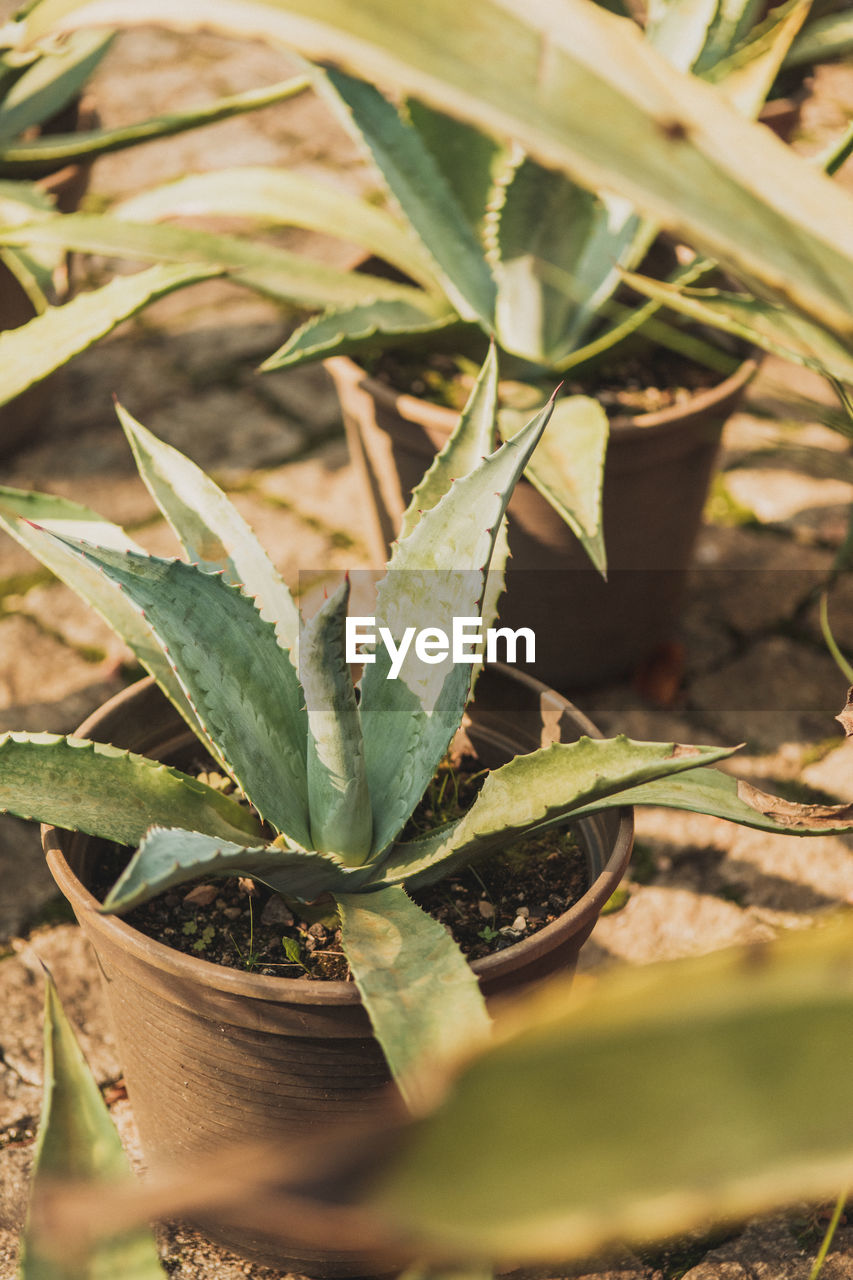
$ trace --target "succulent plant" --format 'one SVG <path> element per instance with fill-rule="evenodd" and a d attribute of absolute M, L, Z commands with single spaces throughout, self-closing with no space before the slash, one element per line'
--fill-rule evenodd
<path fill-rule="evenodd" d="M 771 312 L 782 295 L 822 326 L 847 326 L 853 246 L 839 228 L 850 220 L 807 165 L 734 114 L 755 115 L 802 32 L 808 6 L 792 1 L 765 14 L 757 0 L 694 7 L 666 0 L 651 3 L 645 30 L 584 0 L 562 0 L 556 12 L 511 13 L 495 0 L 478 0 L 470 20 L 439 0 L 402 14 L 389 5 L 359 18 L 337 1 L 318 11 L 299 0 L 236 0 L 174 15 L 161 0 L 92 6 L 91 0 L 42 0 L 43 8 L 27 24 L 29 37 L 91 21 L 209 23 L 243 34 L 254 30 L 335 66 L 306 73 L 368 152 L 392 200 L 391 211 L 287 171 L 251 168 L 194 175 L 127 201 L 102 216 L 85 214 L 0 229 L 0 243 L 39 252 L 56 246 L 159 263 L 171 289 L 195 282 L 205 270 L 221 272 L 278 300 L 319 311 L 264 366 L 275 369 L 332 354 L 417 345 L 476 354 L 488 333 L 515 362 L 503 361 L 504 374 L 544 385 L 555 373 L 590 364 L 636 333 L 703 359 L 724 374 L 737 365 L 732 353 L 660 319 L 661 308 L 678 311 L 683 288 L 695 284 L 717 261 L 763 291 L 759 307 Z M 526 473 L 580 539 L 596 568 L 606 569 L 600 497 L 608 418 L 593 398 L 565 398 L 553 414 L 549 451 L 533 457 Z M 344 272 L 245 237 L 190 230 L 169 221 L 187 211 L 302 226 L 347 240 L 395 270 Z M 56 342 L 46 316 L 19 343 L 0 346 L 0 396 L 27 385 L 74 351 Z M 661 225 L 709 256 L 643 286 L 634 274 Z M 127 299 L 96 292 L 84 300 L 91 341 L 112 326 L 115 306 L 139 306 L 126 279 Z M 548 48 L 553 86 L 542 96 L 535 47 Z M 647 302 L 627 303 L 615 293 L 625 274 Z M 522 414 L 508 408 L 501 425 L 505 437 L 522 424 Z M 706 307 L 700 316 L 727 330 L 723 308 Z M 803 193 L 797 208 L 780 200 L 781 191 Z"/>
<path fill-rule="evenodd" d="M 84 831 L 139 848 L 103 905 L 120 912 L 192 877 L 243 874 L 305 904 L 331 898 L 341 918 L 343 947 L 393 1074 L 407 1094 L 411 1068 L 419 1059 L 487 1034 L 488 1020 L 476 980 L 455 942 L 405 892 L 505 845 L 509 838 L 614 806 L 636 803 L 697 809 L 768 830 L 806 834 L 853 827 L 849 810 L 787 805 L 706 766 L 732 753 L 724 749 L 584 738 L 522 755 L 490 773 L 472 806 L 460 817 L 415 840 L 400 840 L 401 832 L 437 769 L 462 719 L 475 669 L 467 662 L 422 662 L 408 651 L 394 680 L 388 645 L 368 656 L 357 691 L 345 660 L 346 582 L 304 625 L 289 591 L 228 499 L 194 464 L 119 409 L 140 473 L 183 545 L 188 561 L 147 556 L 116 526 L 64 498 L 0 489 L 0 522 L 83 597 L 122 635 L 200 739 L 254 807 L 250 810 L 197 778 L 108 745 L 45 734 L 9 733 L 0 742 L 0 807 L 21 816 Z M 490 569 L 501 572 L 494 552 L 510 492 L 549 420 L 550 406 L 492 453 L 498 363 L 491 353 L 453 436 L 419 488 L 377 594 L 376 619 L 399 642 L 412 624 L 451 630 L 453 617 L 480 617 Z"/>

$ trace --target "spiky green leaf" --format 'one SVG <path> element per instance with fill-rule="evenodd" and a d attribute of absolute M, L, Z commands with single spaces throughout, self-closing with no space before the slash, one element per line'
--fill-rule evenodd
<path fill-rule="evenodd" d="M 580 541 L 594 566 L 604 575 L 607 565 L 602 518 L 602 498 L 606 452 L 609 436 L 609 420 L 606 412 L 595 398 L 578 395 L 557 400 L 549 427 L 527 466 L 525 475 L 562 517 Z M 502 438 L 510 439 L 524 418 L 519 412 L 505 409 L 499 414 L 498 423 Z"/>
<path fill-rule="evenodd" d="M 104 901 L 103 911 L 123 913 L 165 891 L 199 877 L 215 878 L 239 875 L 248 876 L 287 896 L 309 903 L 326 892 L 356 892 L 369 873 L 366 868 L 348 868 L 333 854 L 288 849 L 277 844 L 247 846 L 246 842 L 232 842 L 190 830 L 155 827 L 147 832 L 136 853 Z"/>
<path fill-rule="evenodd" d="M 349 591 L 348 579 L 304 626 L 300 643 L 299 674 L 305 694 L 308 718 L 307 775 L 312 848 L 335 853 L 347 864 L 358 865 L 366 860 L 371 848 L 372 814 L 364 761 L 364 747 L 354 683 L 345 658 L 345 629 Z"/>
<path fill-rule="evenodd" d="M 115 1280 L 165 1280 L 154 1239 L 147 1227 L 134 1229 L 114 1238 L 98 1238 L 82 1257 L 66 1249 L 63 1241 L 46 1239 L 45 1228 L 50 1226 L 50 1207 L 43 1202 L 50 1186 L 88 1182 L 112 1189 L 134 1179 L 115 1128 L 48 974 L 46 983 L 44 1037 L 44 1088 L 36 1151 L 29 1219 L 22 1246 L 19 1280 Z"/>
<path fill-rule="evenodd" d="M 122 277 L 95 291 L 80 295 L 62 307 L 52 307 L 23 326 L 0 333 L 0 403 L 5 403 L 44 378 L 149 304 L 177 289 L 208 279 L 221 273 L 218 268 L 205 265 L 175 266 L 158 265 L 130 277 Z"/>
<path fill-rule="evenodd" d="M 334 60 L 386 87 L 414 96 L 499 135 L 511 134 L 538 161 L 566 171 L 581 184 L 626 195 L 642 212 L 764 292 L 782 298 L 846 339 L 853 335 L 853 199 L 756 124 L 743 119 L 714 88 L 673 69 L 633 26 L 582 0 L 563 0 L 558 8 L 542 0 L 520 9 L 495 0 L 473 0 L 463 7 L 450 0 L 402 6 L 395 0 L 379 0 L 368 8 L 336 0 L 185 0 L 178 11 L 164 0 L 48 0 L 26 24 L 30 39 L 49 29 L 82 26 L 94 13 L 101 22 L 123 24 L 153 19 L 190 28 L 201 23 L 291 44 L 313 58 Z"/>
<path fill-rule="evenodd" d="M 482 1044 L 490 1033 L 490 1020 L 475 976 L 448 931 L 414 904 L 400 887 L 390 887 L 371 893 L 335 894 L 341 917 L 343 945 L 358 989 L 391 1071 L 406 1102 L 416 1110 L 422 1099 L 423 1073 L 436 1063 Z"/>
<path fill-rule="evenodd" d="M 424 305 L 408 301 L 378 300 L 344 310 L 338 309 L 309 320 L 295 330 L 288 340 L 259 367 L 263 372 L 290 367 L 338 355 L 358 355 L 390 340 L 396 344 L 440 332 L 460 322 L 457 313 L 449 308 L 442 313 L 440 307 L 434 307 L 424 293 Z"/>
<path fill-rule="evenodd" d="M 225 272 L 239 283 L 275 300 L 310 306 L 351 306 L 379 300 L 405 302 L 428 309 L 430 300 L 422 290 L 365 274 L 348 272 L 283 249 L 231 235 L 220 235 L 185 227 L 127 222 L 109 215 L 76 213 L 0 231 L 0 243 L 27 246 L 62 245 L 75 251 L 146 261 L 205 264 L 195 268 L 199 272 Z M 437 314 L 446 310 L 444 302 L 435 302 Z M 91 295 L 83 295 L 68 306 L 75 306 Z"/>
<path fill-rule="evenodd" d="M 405 882 L 412 886 L 428 884 L 475 857 L 505 845 L 539 825 L 565 822 L 575 814 L 632 803 L 622 796 L 648 780 L 674 775 L 729 756 L 732 749 L 635 742 L 623 736 L 605 741 L 583 737 L 573 743 L 557 743 L 519 757 L 490 772 L 470 810 L 446 828 L 415 841 L 398 844 L 382 865 L 382 881 Z"/>
<path fill-rule="evenodd" d="M 209 738 L 213 741 L 232 774 L 264 818 L 304 847 L 310 847 L 305 756 L 307 727 L 303 692 L 288 653 L 277 641 L 274 626 L 262 619 L 253 600 L 221 579 L 184 562 L 115 552 L 82 542 L 64 544 L 105 573 L 145 615 Z"/>
<path fill-rule="evenodd" d="M 652 224 L 644 223 L 624 200 L 604 199 L 575 184 L 568 177 L 523 158 L 502 189 L 502 203 L 494 216 L 495 274 L 498 287 L 496 325 L 502 347 L 522 357 L 553 367 L 583 341 L 621 280 L 616 266 L 637 265 L 654 235 Z"/>
<path fill-rule="evenodd" d="M 443 288 L 463 319 L 477 319 L 489 331 L 494 318 L 495 286 L 481 247 L 444 176 L 415 128 L 405 122 L 392 104 L 371 85 L 331 69 L 318 80 L 318 89 L 335 108 L 344 125 L 367 147 L 390 190 L 441 273 Z"/>
<path fill-rule="evenodd" d="M 847 346 L 818 324 L 784 307 L 745 295 L 710 289 L 681 289 L 675 285 L 628 273 L 625 280 L 637 291 L 684 315 L 744 339 L 763 349 L 848 383 L 853 382 L 853 359 Z"/>
<path fill-rule="evenodd" d="M 406 104 L 409 119 L 438 166 L 470 224 L 478 241 L 482 242 L 489 205 L 494 195 L 496 182 L 508 159 L 508 150 L 505 144 L 490 135 L 443 112 L 435 110 L 413 97 Z"/>
<path fill-rule="evenodd" d="M 769 832 L 802 836 L 849 833 L 853 828 L 853 804 L 828 805 L 796 803 L 761 791 L 747 782 L 714 769 L 698 768 L 690 774 L 648 782 L 625 790 L 620 796 L 620 804 L 674 808 L 711 815 Z M 596 801 L 578 810 L 578 814 L 593 812 L 607 806 Z"/>
<path fill-rule="evenodd" d="M 432 510 L 426 512 L 409 536 L 396 545 L 387 574 L 377 588 L 376 627 L 386 627 L 398 645 L 415 630 L 438 628 L 451 637 L 454 618 L 480 618 L 484 582 L 498 530 L 512 490 L 550 418 L 551 403 L 516 436 L 487 458 L 472 472 L 457 480 Z M 374 817 L 373 853 L 383 850 L 398 834 L 426 787 L 459 724 L 470 688 L 472 667 L 446 659 L 427 665 L 410 649 L 394 678 L 388 678 L 393 665 L 387 646 L 381 644 L 362 677 L 360 710 L 364 734 L 366 767 Z"/>
<path fill-rule="evenodd" d="M 220 488 L 194 463 L 177 450 L 157 438 L 121 406 L 117 405 L 119 419 L 131 445 L 139 473 L 182 545 L 190 561 L 212 572 L 221 572 L 226 582 L 239 587 L 255 599 L 262 616 L 275 625 L 277 636 L 283 647 L 295 651 L 298 644 L 299 614 L 289 590 L 249 526 Z M 77 535 L 85 540 L 87 535 L 82 531 Z"/>
<path fill-rule="evenodd" d="M 112 207 L 112 213 L 121 218 L 142 223 L 180 216 L 235 217 L 257 220 L 268 226 L 298 226 L 350 242 L 387 261 L 428 290 L 437 291 L 434 265 L 409 227 L 371 202 L 336 185 L 288 170 L 249 166 L 189 175 L 159 187 L 150 188 Z"/>
<path fill-rule="evenodd" d="M 0 737 L 0 809 L 16 816 L 85 832 L 124 844 L 136 845 L 152 824 L 184 827 L 222 839 L 244 840 L 257 838 L 262 828 L 247 808 L 196 779 L 145 757 L 105 744 L 47 733 L 9 733 Z"/>
<path fill-rule="evenodd" d="M 414 490 L 410 503 L 402 518 L 399 537 L 404 538 L 413 531 L 424 512 L 432 509 L 449 490 L 454 481 L 472 471 L 479 462 L 494 450 L 498 396 L 498 364 L 496 350 L 492 345 L 482 367 L 455 429 Z"/>
<path fill-rule="evenodd" d="M 103 58 L 113 39 L 112 33 L 95 32 L 77 32 L 69 39 L 50 51 L 45 52 L 26 68 L 0 100 L 0 172 L 4 172 L 4 159 L 10 140 L 17 138 L 28 129 L 41 125 L 57 115 L 78 96 Z"/>
<path fill-rule="evenodd" d="M 98 156 L 126 149 L 148 141 L 175 135 L 287 100 L 305 91 L 309 84 L 305 77 L 297 77 L 271 86 L 221 98 L 212 104 L 187 111 L 169 113 L 132 124 L 109 129 L 84 130 L 67 134 L 49 134 L 28 142 L 21 142 L 0 149 L 0 174 L 9 177 L 30 177 L 54 170 L 61 165 L 87 162 Z"/>
<path fill-rule="evenodd" d="M 92 607 L 125 642 L 199 738 L 210 745 L 203 729 L 187 699 L 149 625 L 116 584 L 66 546 L 58 537 L 76 538 L 119 551 L 131 550 L 142 554 L 142 549 L 123 530 L 84 506 L 53 495 L 18 490 L 0 486 L 0 526 Z"/>

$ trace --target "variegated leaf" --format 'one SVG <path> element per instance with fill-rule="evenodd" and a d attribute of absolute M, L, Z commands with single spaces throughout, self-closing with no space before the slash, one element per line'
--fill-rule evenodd
<path fill-rule="evenodd" d="M 184 548 L 190 561 L 211 572 L 221 572 L 226 583 L 242 587 L 256 602 L 263 618 L 274 623 L 280 644 L 294 653 L 298 645 L 299 614 L 289 590 L 249 526 L 220 488 L 194 463 L 177 450 L 157 438 L 118 404 L 118 415 L 132 448 L 139 473 Z"/>
<path fill-rule="evenodd" d="M 454 481 L 470 472 L 495 448 L 498 393 L 498 364 L 496 350 L 492 345 L 454 431 L 413 491 L 410 503 L 402 518 L 399 537 L 404 538 L 413 531 L 425 511 L 431 510 L 450 488 Z"/>
<path fill-rule="evenodd" d="M 345 631 L 349 590 L 348 580 L 304 626 L 300 644 L 299 672 L 306 699 L 308 722 L 307 775 L 312 848 L 337 854 L 348 866 L 364 863 L 371 849 L 372 815 L 364 759 L 364 746 L 354 684 L 345 657 Z"/>
<path fill-rule="evenodd" d="M 397 344 L 441 332 L 461 323 L 456 312 L 448 306 L 443 313 L 424 296 L 425 307 L 416 302 L 379 300 L 344 309 L 335 309 L 310 319 L 296 329 L 287 341 L 259 367 L 265 372 L 298 365 L 337 355 L 357 354 L 390 340 Z"/>
<path fill-rule="evenodd" d="M 365 274 L 342 270 L 284 249 L 232 235 L 218 234 L 186 227 L 127 222 L 108 215 L 74 213 L 0 231 L 0 244 L 39 246 L 62 245 L 74 251 L 145 261 L 154 260 L 167 263 L 195 263 L 197 273 L 228 273 L 237 282 L 276 300 L 318 307 L 348 307 L 378 300 L 405 302 L 429 310 L 430 300 L 423 290 Z M 436 314 L 442 314 L 447 306 L 441 301 L 435 301 Z M 82 295 L 68 306 L 76 306 L 93 295 Z M 112 283 L 129 283 L 126 279 Z"/>
<path fill-rule="evenodd" d="M 222 840 L 255 841 L 262 831 L 257 819 L 234 799 L 171 767 L 107 744 L 46 733 L 11 733 L 0 736 L 0 808 L 17 816 L 75 830 L 130 845 L 137 845 L 152 824 L 186 827 Z"/>
<path fill-rule="evenodd" d="M 48 974 L 46 984 L 44 1026 L 44 1089 L 35 1154 L 35 1166 L 27 1225 L 22 1243 L 19 1280 L 109 1280 L 120 1276 L 124 1280 L 165 1280 L 154 1238 L 146 1225 L 92 1240 L 84 1254 L 67 1250 L 67 1243 L 48 1231 L 53 1224 L 52 1200 L 61 1184 L 72 1185 L 88 1181 L 103 1190 L 115 1191 L 133 1183 L 133 1175 L 118 1134 Z"/>
<path fill-rule="evenodd" d="M 264 621 L 252 600 L 220 578 L 183 562 L 109 551 L 83 542 L 64 544 L 117 583 L 147 619 L 206 732 L 228 764 L 230 772 L 264 818 L 304 847 L 310 847 L 305 753 L 307 728 L 303 692 L 287 651 L 278 644 L 273 625 Z"/>
<path fill-rule="evenodd" d="M 581 543 L 595 568 L 605 576 L 607 564 L 602 515 L 602 500 L 606 452 L 609 438 L 609 421 L 607 413 L 598 401 L 591 397 L 576 395 L 562 398 L 555 404 L 550 426 L 528 463 L 525 475 L 561 516 Z M 505 408 L 499 414 L 498 425 L 503 439 L 511 438 L 523 420 L 523 414 Z"/>
<path fill-rule="evenodd" d="M 10 142 L 28 130 L 42 125 L 57 115 L 80 94 L 106 53 L 113 39 L 113 34 L 96 31 L 78 33 L 35 59 L 4 92 L 0 104 L 0 173 L 5 173 L 4 161 Z"/>
<path fill-rule="evenodd" d="M 317 87 L 335 109 L 342 122 L 369 151 L 390 190 L 441 273 L 443 289 L 463 319 L 476 319 L 489 332 L 494 321 L 495 285 L 481 247 L 442 172 L 416 130 L 402 119 L 393 105 L 371 85 L 331 68 L 317 78 Z"/>
<path fill-rule="evenodd" d="M 813 321 L 779 305 L 746 295 L 710 289 L 682 289 L 675 285 L 627 272 L 625 281 L 639 292 L 690 318 L 723 330 L 793 362 L 807 366 L 845 383 L 853 383 L 853 358 L 847 346 Z"/>
<path fill-rule="evenodd" d="M 186 111 L 169 113 L 131 124 L 109 129 L 83 130 L 65 135 L 48 134 L 27 142 L 20 142 L 0 149 L 0 174 L 10 177 L 29 177 L 52 171 L 64 164 L 82 163 L 97 156 L 123 150 L 148 141 L 175 135 L 287 100 L 305 91 L 310 83 L 305 77 L 297 77 L 263 89 L 256 89 L 222 98 L 210 105 Z"/>
<path fill-rule="evenodd" d="M 199 877 L 214 878 L 241 875 L 252 878 L 287 896 L 309 902 L 329 892 L 355 892 L 368 875 L 367 868 L 348 868 L 332 854 L 289 849 L 278 844 L 251 845 L 219 839 L 191 830 L 157 827 L 148 831 L 133 858 L 104 901 L 103 912 L 123 913 L 169 889 Z"/>
<path fill-rule="evenodd" d="M 448 931 L 414 904 L 400 887 L 389 887 L 372 893 L 347 894 L 335 893 L 341 919 L 343 945 L 358 989 L 394 1078 L 410 1109 L 417 1110 L 422 1104 L 425 1076 L 436 1064 L 485 1043 L 490 1031 L 490 1020 L 475 975 Z"/>
<path fill-rule="evenodd" d="M 221 274 L 220 267 L 196 264 L 189 266 L 157 265 L 135 275 L 116 279 L 99 289 L 78 296 L 61 307 L 52 307 L 23 326 L 0 333 L 0 403 L 6 403 L 112 331 L 118 324 L 134 315 L 150 303 L 178 289 Z"/>
<path fill-rule="evenodd" d="M 291 43 L 311 58 L 335 60 L 391 90 L 417 96 L 439 110 L 449 110 L 485 130 L 515 137 L 533 158 L 565 171 L 585 186 L 616 191 L 656 220 L 762 292 L 783 299 L 846 340 L 853 334 L 853 206 L 850 195 L 818 173 L 760 126 L 743 119 L 713 88 L 672 68 L 632 25 L 583 0 L 534 0 L 521 10 L 498 0 L 472 0 L 464 7 L 447 0 L 401 7 L 396 0 L 379 0 L 368 9 L 340 0 L 186 0 L 179 10 L 163 0 L 50 0 L 39 6 L 26 27 L 30 40 L 47 30 L 80 27 L 90 18 L 119 24 L 157 20 L 190 28 L 201 23 Z"/>
<path fill-rule="evenodd" d="M 419 840 L 398 844 L 381 866 L 381 881 L 404 882 L 413 887 L 430 883 L 481 854 L 497 849 L 535 828 L 567 821 L 577 814 L 632 803 L 622 795 L 648 780 L 678 774 L 731 755 L 732 749 L 635 742 L 623 736 L 605 741 L 583 737 L 573 743 L 557 743 L 514 759 L 490 773 L 470 809 L 456 822 Z"/>
<path fill-rule="evenodd" d="M 148 623 L 115 583 L 65 545 L 60 538 L 79 539 L 119 551 L 135 551 L 143 555 L 142 549 L 123 530 L 84 506 L 53 495 L 12 489 L 0 486 L 0 526 L 94 609 L 128 645 L 140 663 L 154 678 L 166 696 L 205 745 L 212 746 Z"/>
<path fill-rule="evenodd" d="M 804 836 L 848 833 L 853 830 L 853 804 L 824 805 L 793 802 L 757 789 L 750 783 L 714 769 L 700 768 L 684 776 L 660 779 L 626 789 L 618 801 L 625 804 L 670 808 L 707 814 L 772 833 Z M 578 810 L 579 816 L 606 807 L 595 801 Z"/>
<path fill-rule="evenodd" d="M 375 625 L 386 628 L 397 647 L 422 629 L 440 629 L 450 638 L 456 618 L 480 619 L 485 578 L 497 533 L 513 488 L 547 424 L 553 407 L 550 402 L 529 424 L 470 473 L 458 479 L 435 507 L 425 513 L 410 535 L 396 545 L 387 574 L 378 587 Z M 366 766 L 374 817 L 373 853 L 383 850 L 398 834 L 426 787 L 459 724 L 469 692 L 473 665 L 445 659 L 426 663 L 410 650 L 391 679 L 392 659 L 384 643 L 366 664 L 361 684 L 360 710 L 364 734 Z"/>
<path fill-rule="evenodd" d="M 188 175 L 160 187 L 149 188 L 111 207 L 113 215 L 134 222 L 150 222 L 178 216 L 235 217 L 261 221 L 265 226 L 298 226 L 352 243 L 396 266 L 401 271 L 429 291 L 438 291 L 434 266 L 411 229 L 367 199 L 330 182 L 322 182 L 293 170 L 244 166 Z"/>

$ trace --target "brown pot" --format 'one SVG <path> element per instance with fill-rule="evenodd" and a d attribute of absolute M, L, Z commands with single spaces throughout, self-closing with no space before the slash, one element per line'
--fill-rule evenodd
<path fill-rule="evenodd" d="M 553 687 L 569 692 L 624 675 L 673 636 L 723 426 L 757 367 L 748 360 L 724 382 L 664 411 L 611 419 L 603 494 L 603 520 L 609 567 L 607 584 L 595 571 L 570 529 L 544 498 L 524 478 L 517 484 L 509 505 L 511 559 L 499 618 L 504 625 L 533 628 L 536 636 L 536 663 L 521 665 Z M 370 377 L 345 356 L 325 361 L 339 395 L 352 460 L 362 475 L 372 519 L 371 555 L 383 565 L 412 491 L 456 424 L 456 413 L 394 390 Z"/>
<path fill-rule="evenodd" d="M 39 430 L 51 400 L 57 389 L 58 372 L 29 388 L 7 404 L 0 406 L 0 457 L 9 456 L 23 441 L 32 439 Z M 87 189 L 91 171 L 91 163 L 66 166 L 37 180 L 35 185 L 54 200 L 56 208 L 63 213 L 73 212 L 79 205 Z M 0 262 L 0 332 L 18 328 L 34 318 L 37 313 L 30 298 L 14 274 L 4 263 Z M 91 107 L 75 104 L 57 117 L 51 132 L 72 131 L 79 126 L 88 129 L 96 127 L 98 117 Z M 70 293 L 67 264 L 54 273 L 52 304 L 62 303 Z"/>
<path fill-rule="evenodd" d="M 390 1077 L 354 985 L 344 981 L 310 982 L 257 975 L 221 967 L 173 950 L 141 934 L 117 917 L 101 915 L 87 887 L 102 841 L 46 826 L 42 832 L 49 868 L 96 952 L 144 1154 L 150 1163 L 180 1164 L 192 1155 L 259 1138 L 299 1142 L 301 1135 L 322 1133 L 375 1106 Z M 556 971 L 571 971 L 599 913 L 624 873 L 630 855 L 633 827 L 630 809 L 583 819 L 577 829 L 588 864 L 591 887 L 579 902 L 540 933 L 473 964 L 487 998 Z M 496 667 L 483 674 L 469 732 L 486 764 L 492 765 L 550 742 L 598 734 L 593 725 L 564 699 L 536 681 Z M 199 750 L 196 740 L 151 680 L 145 680 L 111 699 L 82 725 L 78 734 L 176 762 Z M 216 1233 L 221 1242 L 265 1264 L 323 1277 L 363 1275 L 370 1264 L 362 1257 L 333 1248 L 313 1253 L 271 1245 L 246 1233 Z"/>

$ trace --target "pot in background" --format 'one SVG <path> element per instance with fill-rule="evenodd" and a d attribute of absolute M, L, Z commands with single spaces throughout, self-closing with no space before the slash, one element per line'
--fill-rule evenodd
<path fill-rule="evenodd" d="M 602 580 L 564 520 L 524 477 L 516 486 L 508 507 L 511 555 L 499 616 L 502 626 L 532 628 L 536 637 L 536 661 L 519 665 L 563 693 L 583 689 L 627 674 L 672 638 L 677 626 L 687 577 L 723 429 L 757 366 L 749 359 L 720 384 L 659 412 L 612 418 L 603 489 L 603 527 L 609 567 L 607 584 Z M 383 565 L 413 489 L 458 422 L 456 412 L 395 391 L 367 375 L 348 357 L 336 357 L 325 362 L 338 392 L 352 460 L 361 475 L 371 519 L 371 555 Z"/>
<path fill-rule="evenodd" d="M 96 952 L 144 1155 L 149 1163 L 178 1165 L 201 1153 L 258 1139 L 299 1143 L 303 1135 L 329 1132 L 348 1118 L 369 1115 L 389 1083 L 387 1068 L 354 985 L 345 981 L 311 982 L 258 975 L 222 967 L 174 950 L 138 932 L 119 918 L 100 914 L 88 886 L 102 841 L 44 826 L 43 843 L 51 871 Z M 588 864 L 590 888 L 563 916 L 536 934 L 473 964 L 487 998 L 522 987 L 550 973 L 570 971 L 601 910 L 620 881 L 630 857 L 633 827 L 630 809 L 584 818 L 575 828 Z M 489 767 L 554 741 L 599 735 L 592 724 L 563 698 L 531 678 L 495 667 L 482 674 L 468 732 Z M 117 695 L 85 721 L 77 733 L 181 765 L 199 757 L 200 745 L 150 678 Z M 246 1232 L 210 1231 L 211 1236 L 255 1261 L 319 1277 L 370 1275 L 372 1260 L 342 1249 L 307 1250 L 295 1243 L 289 1251 Z"/>

